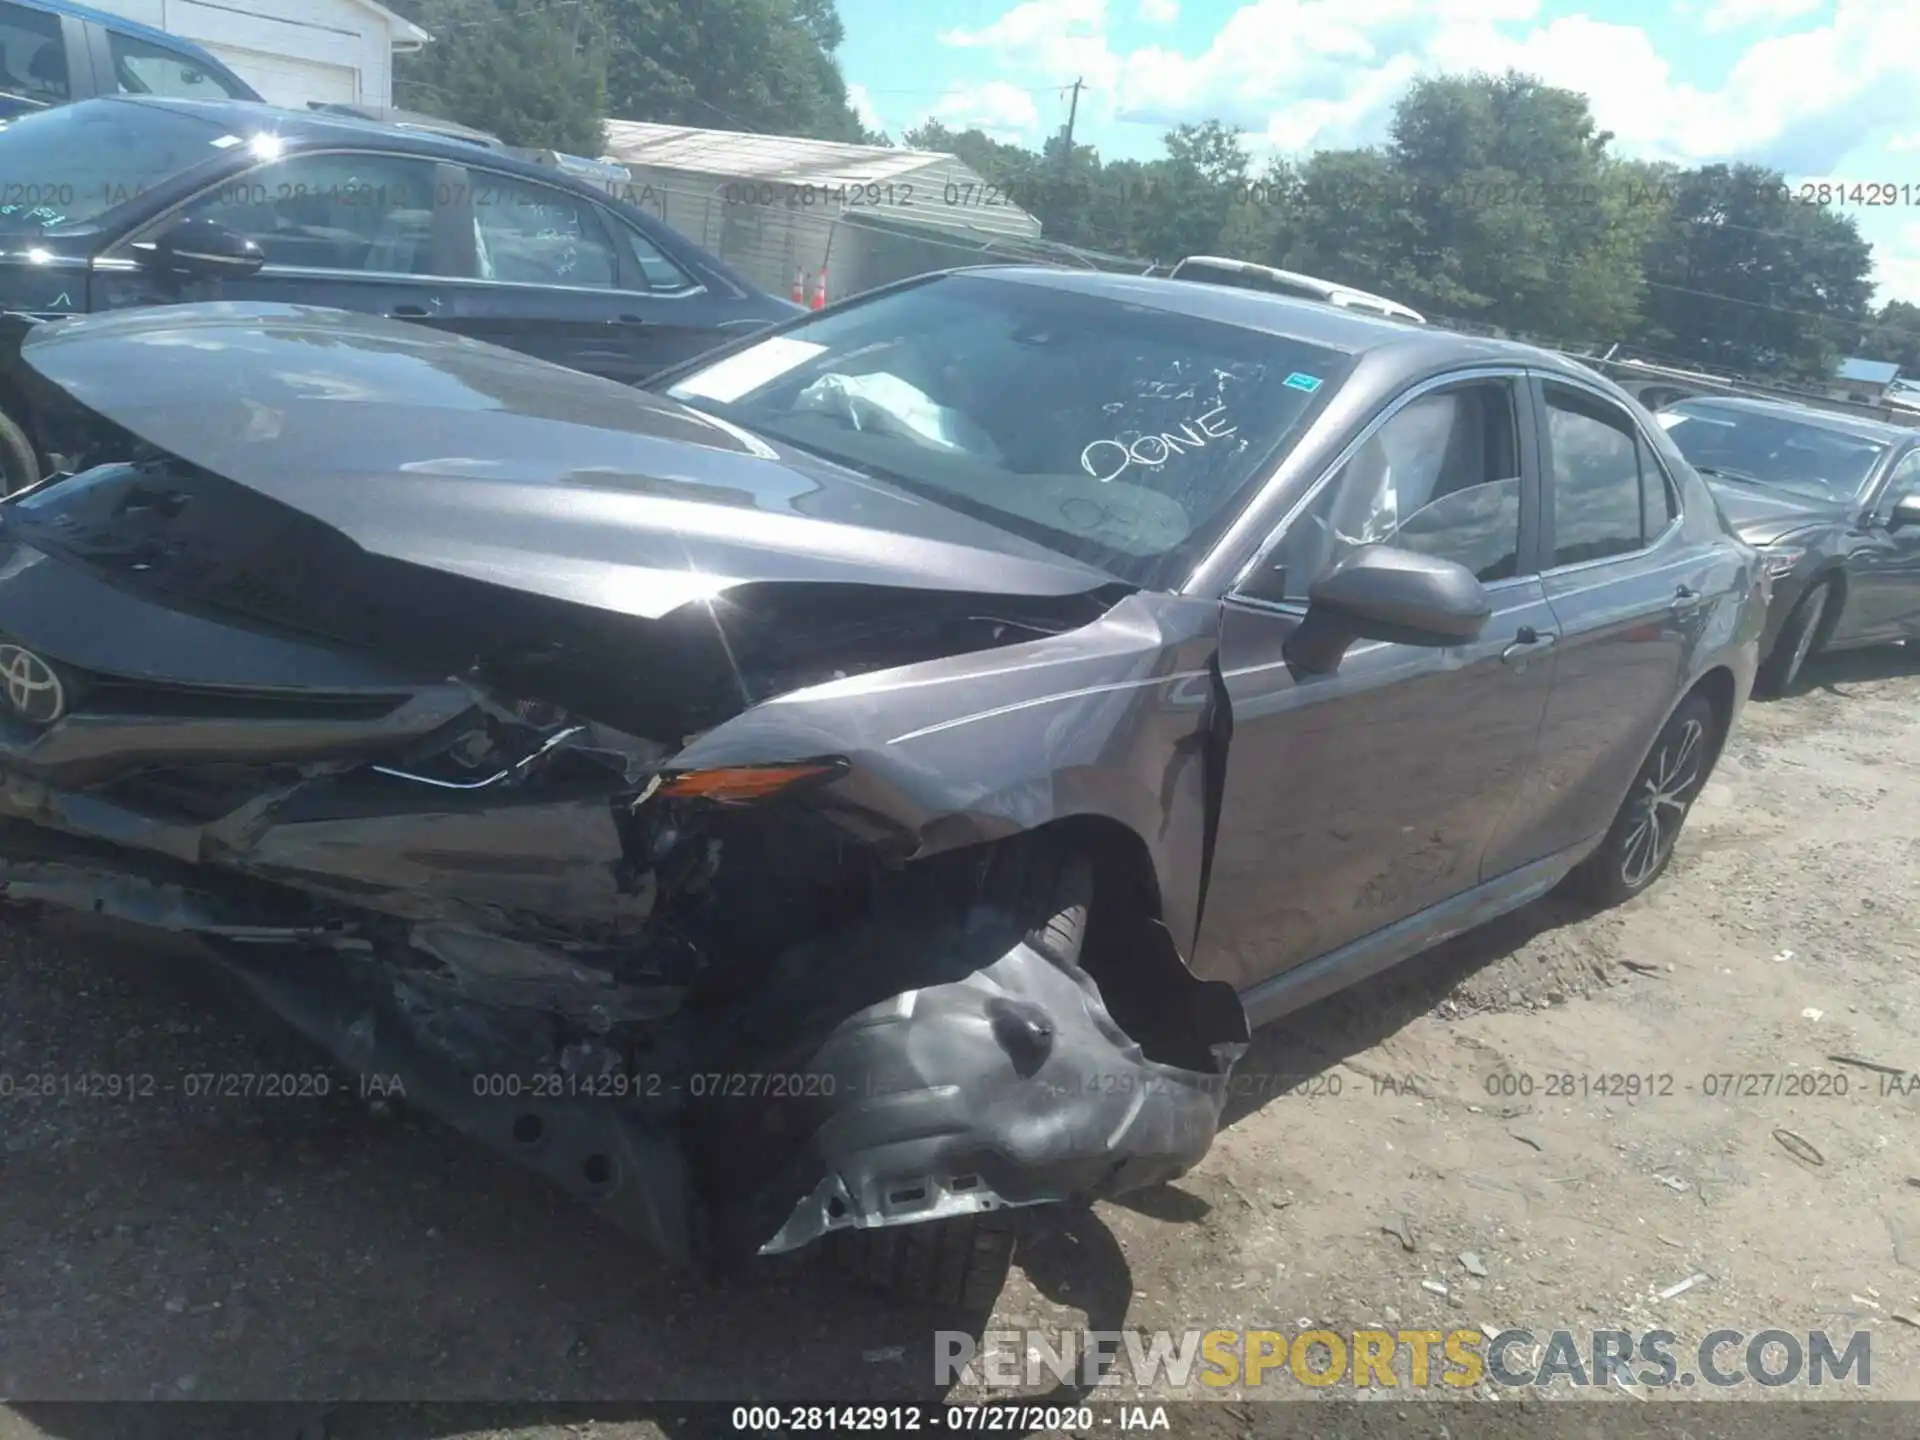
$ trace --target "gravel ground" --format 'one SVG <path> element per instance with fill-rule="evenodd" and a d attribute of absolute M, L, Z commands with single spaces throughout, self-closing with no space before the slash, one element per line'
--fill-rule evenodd
<path fill-rule="evenodd" d="M 1920 1088 L 1829 1056 L 1920 1072 L 1920 659 L 1909 646 L 1815 662 L 1807 695 L 1750 707 L 1660 886 L 1622 911 L 1582 918 L 1552 898 L 1443 947 L 1258 1037 L 1220 1142 L 1179 1184 L 1072 1217 L 1029 1238 L 988 1329 L 1479 1327 L 1674 1329 L 1687 1342 L 1710 1329 L 1871 1332 L 1874 1398 L 1920 1399 Z M 892 1308 L 812 1272 L 759 1275 L 715 1290 L 675 1274 L 532 1178 L 433 1124 L 370 1108 L 340 1079 L 325 1100 L 20 1098 L 0 1115 L 0 1353 L 0 1438 L 109 1434 L 48 1400 L 179 1398 L 275 1401 L 233 1433 L 321 1436 L 654 1436 L 693 1433 L 671 1402 L 780 1398 L 933 1399 L 932 1332 L 955 1318 Z M 73 921 L 0 919 L 0 1073 L 120 1073 L 320 1071 L 320 1055 L 214 979 L 195 957 Z M 1244 1433 L 1243 1392 L 1225 1389 L 1200 1425 Z M 363 1398 L 433 1402 L 405 1419 L 330 1405 Z M 1596 1093 L 1600 1074 L 1648 1076 L 1641 1095 Z M 1725 1074 L 1799 1076 L 1719 1094 Z M 175 1434 L 215 1435 L 213 1412 L 195 1408 Z M 1656 1294 L 1695 1274 L 1707 1277 L 1668 1301 Z"/>

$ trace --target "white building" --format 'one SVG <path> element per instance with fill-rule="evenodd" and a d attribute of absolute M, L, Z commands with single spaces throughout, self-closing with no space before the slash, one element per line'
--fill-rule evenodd
<path fill-rule="evenodd" d="M 1041 224 L 1009 195 L 948 154 L 612 119 L 605 126 L 606 155 L 627 167 L 633 179 L 626 197 L 675 227 L 773 293 L 787 295 L 797 270 L 809 286 L 824 273 L 833 299 L 926 271 L 1019 256 L 1040 240 Z"/>
<path fill-rule="evenodd" d="M 89 0 L 97 8 L 194 40 L 221 59 L 271 103 L 302 110 L 312 101 L 387 107 L 392 105 L 392 56 L 419 48 L 431 39 L 428 33 L 375 0 L 241 0 L 245 7 L 199 0 Z"/>

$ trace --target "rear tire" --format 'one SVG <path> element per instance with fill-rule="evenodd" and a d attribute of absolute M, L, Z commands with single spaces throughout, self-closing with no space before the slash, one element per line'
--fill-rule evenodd
<path fill-rule="evenodd" d="M 1807 660 L 1818 652 L 1826 620 L 1832 608 L 1833 581 L 1823 579 L 1810 588 L 1794 606 L 1756 676 L 1755 691 L 1762 696 L 1777 697 L 1791 693 Z"/>
<path fill-rule="evenodd" d="M 1721 738 L 1718 718 L 1706 697 L 1696 692 L 1682 701 L 1656 739 L 1600 848 L 1571 873 L 1571 887 L 1584 899 L 1599 907 L 1618 905 L 1648 889 L 1667 867 L 1684 820 L 1714 766 Z"/>
<path fill-rule="evenodd" d="M 19 425 L 4 413 L 0 411 L 0 494 L 9 495 L 39 481 L 41 474 L 35 450 L 29 438 Z"/>

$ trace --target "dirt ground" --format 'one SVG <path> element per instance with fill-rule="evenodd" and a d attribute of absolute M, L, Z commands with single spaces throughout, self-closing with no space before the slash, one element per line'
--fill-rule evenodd
<path fill-rule="evenodd" d="M 1687 1340 L 1712 1329 L 1871 1332 L 1873 1396 L 1920 1400 L 1920 1090 L 1831 1056 L 1920 1070 L 1920 660 L 1909 647 L 1816 661 L 1807 695 L 1750 707 L 1660 886 L 1624 910 L 1583 919 L 1550 898 L 1258 1036 L 1223 1135 L 1202 1167 L 1176 1185 L 1074 1217 L 1029 1239 L 988 1328 L 1496 1327 L 1673 1329 Z M 94 1434 L 47 1400 L 178 1398 L 288 1401 L 274 1424 L 285 1437 L 687 1434 L 671 1403 L 701 1399 L 934 1398 L 931 1332 L 954 1320 L 890 1308 L 819 1275 L 767 1275 L 715 1290 L 678 1276 L 538 1182 L 435 1125 L 371 1112 L 340 1087 L 325 1101 L 11 1099 L 0 1112 L 0 1397 L 0 1437 Z M 93 928 L 13 919 L 0 928 L 0 1073 L 314 1070 L 317 1056 L 190 961 Z M 1846 1075 L 1809 1094 L 1716 1094 L 1733 1075 Z M 401 1428 L 328 1403 L 357 1398 L 441 1402 Z M 1592 1093 L 1603 1073 L 1650 1077 L 1640 1097 Z M 1707 1277 L 1664 1302 L 1656 1294 L 1696 1274 Z M 457 1403 L 531 1401 L 512 1413 Z"/>

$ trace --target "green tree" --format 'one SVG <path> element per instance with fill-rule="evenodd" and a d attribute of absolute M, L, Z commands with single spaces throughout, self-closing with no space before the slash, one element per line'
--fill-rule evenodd
<path fill-rule="evenodd" d="M 1665 353 L 1731 369 L 1822 379 L 1830 376 L 1844 349 L 1869 321 L 1871 247 L 1860 236 L 1851 217 L 1793 200 L 1780 173 L 1749 165 L 1714 165 L 1680 173 L 1669 181 L 1672 203 L 1644 250 L 1645 273 L 1656 298 L 1645 333 Z"/>
<path fill-rule="evenodd" d="M 395 7 L 434 36 L 433 42 L 396 62 L 395 102 L 402 107 L 420 110 L 495 133 L 508 143 L 597 156 L 601 153 L 605 107 L 605 71 L 598 22 L 583 0 L 569 8 L 550 7 L 533 0 L 399 0 Z"/>
<path fill-rule="evenodd" d="M 1411 293 L 1444 313 L 1562 341 L 1621 333 L 1637 319 L 1641 289 L 1639 251 L 1654 222 L 1650 207 L 1633 205 L 1633 179 L 1607 151 L 1611 135 L 1597 127 L 1585 97 L 1511 71 L 1504 75 L 1445 76 L 1417 81 L 1396 107 L 1387 157 L 1395 182 L 1384 202 L 1391 231 L 1407 247 L 1396 257 Z"/>
<path fill-rule="evenodd" d="M 1855 347 L 1855 353 L 1864 358 L 1897 362 L 1904 377 L 1920 380 L 1920 305 L 1897 300 L 1890 301 L 1875 314 Z"/>
<path fill-rule="evenodd" d="M 1236 131 L 1218 120 L 1177 127 L 1165 136 L 1166 157 L 1145 167 L 1144 184 L 1129 204 L 1129 234 L 1148 256 L 1160 262 L 1173 262 L 1186 255 L 1214 251 L 1234 209 L 1248 204 L 1250 159 Z"/>
<path fill-rule="evenodd" d="M 1316 151 L 1300 169 L 1297 184 L 1297 233 L 1285 257 L 1287 267 L 1396 297 L 1409 296 L 1426 305 L 1452 312 L 1480 308 L 1485 297 L 1462 290 L 1443 264 L 1421 265 L 1421 258 L 1430 253 L 1421 216 L 1412 208 L 1412 194 L 1387 153 L 1378 149 Z"/>
<path fill-rule="evenodd" d="M 872 138 L 849 103 L 845 81 L 832 52 L 844 32 L 832 0 L 598 0 L 607 30 L 607 112 L 618 118 L 862 143 Z"/>

